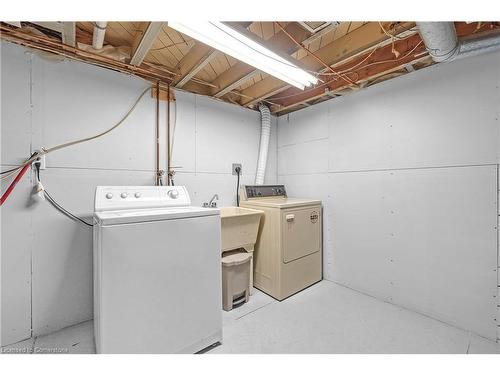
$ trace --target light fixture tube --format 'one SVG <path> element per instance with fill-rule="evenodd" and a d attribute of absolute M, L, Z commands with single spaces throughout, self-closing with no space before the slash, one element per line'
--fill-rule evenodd
<path fill-rule="evenodd" d="M 300 68 L 257 42 L 219 21 L 196 21 L 191 22 L 168 22 L 168 26 L 203 43 L 237 59 L 292 85 L 302 90 L 306 87 L 316 84 L 318 80 L 316 77 Z"/>

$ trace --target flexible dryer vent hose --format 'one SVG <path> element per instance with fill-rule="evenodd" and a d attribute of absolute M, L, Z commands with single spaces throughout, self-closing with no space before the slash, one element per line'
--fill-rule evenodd
<path fill-rule="evenodd" d="M 261 114 L 261 129 L 260 144 L 258 160 L 255 183 L 256 185 L 260 185 L 264 184 L 264 180 L 265 176 L 269 144 L 271 129 L 271 116 L 269 108 L 263 104 L 259 104 L 259 110 Z"/>

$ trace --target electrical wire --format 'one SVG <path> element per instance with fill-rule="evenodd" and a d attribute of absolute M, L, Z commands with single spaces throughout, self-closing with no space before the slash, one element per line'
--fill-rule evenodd
<path fill-rule="evenodd" d="M 96 135 L 68 142 L 51 147 L 46 149 L 42 147 L 41 151 L 36 154 L 36 156 L 32 156 L 28 159 L 21 165 L 17 168 L 21 168 L 28 164 L 30 164 L 34 161 L 39 157 L 48 153 L 62 149 L 71 146 L 92 140 L 96 139 L 109 133 L 121 125 L 127 119 L 137 106 L 140 101 L 144 96 L 150 89 L 148 86 L 139 96 L 131 107 L 121 119 L 114 125 L 108 129 Z"/>
<path fill-rule="evenodd" d="M 20 168 L 18 165 L 17 167 L 4 171 L 0 172 L 1 175 L 12 172 L 16 171 Z"/>
<path fill-rule="evenodd" d="M 404 55 L 398 58 L 394 59 L 377 61 L 364 65 L 363 68 L 364 68 L 375 65 L 380 64 L 391 62 L 396 62 L 404 59 L 413 53 L 423 42 L 424 41 L 420 41 L 420 42 L 416 44 L 414 48 Z M 311 89 L 305 90 L 299 93 L 292 94 L 278 97 L 272 97 L 268 99 L 272 100 L 276 100 L 285 99 L 302 95 L 308 92 L 321 87 L 328 85 L 331 81 L 330 81 L 323 83 Z M 346 74 L 348 73 L 344 73 L 342 74 Z"/>
<path fill-rule="evenodd" d="M 384 34 L 392 39 L 396 39 L 400 40 L 404 39 L 404 38 L 397 36 L 393 34 L 390 34 L 384 27 L 380 21 L 378 21 L 378 23 Z"/>
<path fill-rule="evenodd" d="M 241 206 L 240 205 L 239 192 L 240 178 L 241 168 L 237 167 L 235 169 L 237 173 L 237 180 L 236 195 L 237 207 Z"/>
<path fill-rule="evenodd" d="M 83 218 L 78 217 L 65 209 L 57 203 L 54 199 L 48 192 L 45 188 L 43 192 L 46 198 L 52 205 L 54 207 L 63 214 L 72 219 L 85 225 L 89 227 L 93 227 L 93 224 L 91 224 L 82 219 Z"/>
<path fill-rule="evenodd" d="M 63 207 L 55 200 L 41 183 L 40 174 L 40 162 L 35 162 L 36 172 L 38 182 L 41 186 L 41 191 L 43 192 L 44 196 L 49 203 L 55 208 L 63 214 L 73 220 L 81 223 L 89 227 L 93 227 L 93 224 L 87 222 L 81 218 L 73 214 L 69 211 Z"/>
<path fill-rule="evenodd" d="M 252 47 L 252 46 L 245 44 L 245 46 L 251 49 L 255 52 L 261 55 L 271 59 L 275 61 L 284 65 L 302 70 L 309 73 L 313 75 L 317 75 L 319 74 L 317 71 L 311 70 L 306 69 L 293 64 L 283 59 L 284 60 L 277 59 L 276 57 L 272 56 Z M 215 24 L 211 24 L 215 27 L 240 43 L 244 43 L 243 42 L 234 36 L 218 26 Z"/>
<path fill-rule="evenodd" d="M 274 22 L 282 31 L 290 39 L 298 46 L 306 51 L 312 56 L 321 64 L 335 75 L 349 83 L 356 86 L 356 83 L 350 80 L 349 78 L 342 76 L 335 71 L 330 65 L 326 63 L 318 56 L 308 48 L 302 43 L 296 40 L 291 34 L 287 32 L 283 26 L 278 22 Z"/>
<path fill-rule="evenodd" d="M 1 172 L 1 174 L 6 174 L 2 176 L 0 178 L 2 180 L 9 178 L 13 175 L 27 164 L 28 164 L 30 159 L 34 157 L 36 158 L 34 159 L 38 158 L 39 154 L 39 152 L 33 152 L 30 157 L 27 159 L 20 165 L 9 170 Z"/>

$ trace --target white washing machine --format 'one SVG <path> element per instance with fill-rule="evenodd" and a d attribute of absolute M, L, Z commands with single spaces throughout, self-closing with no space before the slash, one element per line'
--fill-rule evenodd
<path fill-rule="evenodd" d="M 94 231 L 94 328 L 97 353 L 194 353 L 222 340 L 222 312 L 220 246 L 220 216 L 219 209 L 192 207 L 187 189 L 182 186 L 99 186 L 96 190 L 95 200 Z"/>

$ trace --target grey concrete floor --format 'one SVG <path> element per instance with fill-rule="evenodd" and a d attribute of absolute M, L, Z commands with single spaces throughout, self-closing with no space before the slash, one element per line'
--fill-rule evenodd
<path fill-rule="evenodd" d="M 223 344 L 206 351 L 206 353 L 425 353 L 500 354 L 500 345 L 488 340 L 417 313 L 389 304 L 328 281 L 323 281 L 281 302 L 277 301 L 257 290 L 248 303 L 229 312 L 223 312 Z M 3 352 L 66 353 L 95 353 L 93 339 L 93 322 L 88 321 L 45 336 L 42 336 L 2 348 Z"/>

